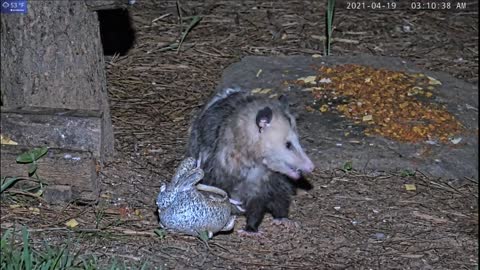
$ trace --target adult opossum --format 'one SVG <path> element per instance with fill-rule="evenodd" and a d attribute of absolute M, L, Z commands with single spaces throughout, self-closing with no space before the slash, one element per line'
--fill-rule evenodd
<path fill-rule="evenodd" d="M 287 218 L 290 204 L 294 189 L 291 179 L 299 179 L 303 173 L 313 172 L 314 165 L 302 148 L 297 134 L 296 121 L 289 111 L 286 97 L 282 96 L 278 99 L 271 99 L 248 95 L 239 89 L 228 88 L 214 96 L 194 121 L 190 130 L 190 137 L 187 149 L 187 155 L 201 160 L 201 166 L 205 173 L 202 183 L 220 188 L 226 191 L 233 200 L 240 201 L 246 210 L 247 223 L 244 231 L 256 232 L 266 212 L 270 212 L 275 219 Z"/>

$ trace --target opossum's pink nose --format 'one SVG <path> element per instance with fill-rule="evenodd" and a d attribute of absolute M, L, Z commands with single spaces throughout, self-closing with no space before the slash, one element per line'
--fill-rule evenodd
<path fill-rule="evenodd" d="M 306 173 L 310 173 L 314 170 L 315 166 L 312 161 L 308 158 L 307 157 L 304 167 L 303 171 Z"/>

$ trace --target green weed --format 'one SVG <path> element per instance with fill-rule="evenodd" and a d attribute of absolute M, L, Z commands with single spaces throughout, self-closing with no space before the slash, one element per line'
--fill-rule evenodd
<path fill-rule="evenodd" d="M 10 229 L 5 231 L 1 237 L 0 244 L 1 253 L 0 266 L 0 270 L 85 270 L 108 269 L 116 270 L 131 269 L 151 269 L 148 261 L 140 265 L 136 265 L 125 261 L 119 264 L 115 258 L 107 259 L 105 268 L 95 255 L 86 255 L 82 256 L 77 252 L 73 253 L 68 244 L 61 247 L 51 247 L 48 243 L 44 243 L 42 250 L 36 250 L 30 246 L 30 236 L 26 227 L 23 227 L 21 232 L 22 238 L 22 244 L 16 242 L 15 235 L 15 231 Z"/>
<path fill-rule="evenodd" d="M 325 49 L 325 54 L 326 56 L 330 55 L 331 49 L 332 38 L 333 28 L 333 23 L 335 7 L 335 0 L 327 0 L 326 21 L 326 39 L 325 44 L 326 42 Z"/>

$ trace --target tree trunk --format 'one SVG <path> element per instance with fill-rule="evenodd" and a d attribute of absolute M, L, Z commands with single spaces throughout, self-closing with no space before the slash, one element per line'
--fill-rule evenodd
<path fill-rule="evenodd" d="M 2 97 L 2 105 L 9 108 L 16 107 L 41 107 L 61 109 L 102 111 L 102 123 L 101 141 L 102 148 L 100 160 L 113 154 L 113 134 L 107 94 L 105 68 L 99 30 L 99 24 L 96 12 L 91 11 L 84 1 L 28 1 L 28 14 L 2 14 L 0 21 L 1 47 L 1 81 L 0 86 Z"/>

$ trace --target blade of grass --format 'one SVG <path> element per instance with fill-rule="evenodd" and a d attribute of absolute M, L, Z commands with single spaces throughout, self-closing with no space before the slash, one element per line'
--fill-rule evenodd
<path fill-rule="evenodd" d="M 148 269 L 149 263 L 148 265 L 148 261 L 146 261 L 146 263 L 145 261 L 143 265 L 142 265 L 140 270 L 144 270 Z"/>
<path fill-rule="evenodd" d="M 0 193 L 2 193 L 8 188 L 20 179 L 16 177 L 8 178 L 4 177 L 2 180 L 2 183 L 0 189 Z"/>
<path fill-rule="evenodd" d="M 31 270 L 32 268 L 32 259 L 29 247 L 29 234 L 27 229 L 25 226 L 22 228 L 23 244 L 23 248 L 22 259 L 24 264 L 25 270 Z"/>
<path fill-rule="evenodd" d="M 192 19 L 192 20 L 187 28 L 182 34 L 182 35 L 181 39 L 177 48 L 177 53 L 178 53 L 181 47 L 183 42 L 188 34 L 202 19 L 202 17 L 200 16 L 194 16 Z"/>
<path fill-rule="evenodd" d="M 326 28 L 327 33 L 326 34 L 326 55 L 330 55 L 332 38 L 333 28 L 333 22 L 335 6 L 335 0 L 327 0 L 326 23 L 327 27 Z"/>
<path fill-rule="evenodd" d="M 58 264 L 60 261 L 66 249 L 67 248 L 63 248 L 59 253 L 55 259 L 53 261 L 53 265 L 52 263 L 51 269 L 56 269 Z"/>

